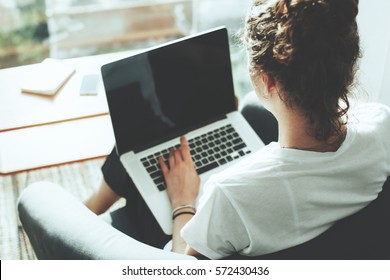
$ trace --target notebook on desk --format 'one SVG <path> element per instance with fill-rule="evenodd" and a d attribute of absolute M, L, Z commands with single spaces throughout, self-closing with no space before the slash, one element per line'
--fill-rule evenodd
<path fill-rule="evenodd" d="M 70 78 L 74 74 L 75 70 L 74 66 L 61 60 L 54 59 L 48 58 L 43 61 L 39 64 L 36 64 L 34 71 L 27 76 L 22 78 L 21 85 L 21 91 L 27 93 L 39 94 L 44 95 L 52 95 L 56 94 L 59 90 Z"/>
<path fill-rule="evenodd" d="M 171 204 L 167 195 L 164 179 L 158 163 L 159 156 L 167 158 L 169 149 L 179 147 L 179 136 L 186 135 L 196 167 L 201 179 L 201 194 L 203 184 L 211 174 L 221 171 L 251 153 L 265 146 L 236 108 L 227 31 L 224 27 L 213 30 L 175 41 L 118 61 L 104 65 L 101 69 L 116 141 L 116 149 L 121 161 L 153 214 L 166 234 L 172 234 Z"/>

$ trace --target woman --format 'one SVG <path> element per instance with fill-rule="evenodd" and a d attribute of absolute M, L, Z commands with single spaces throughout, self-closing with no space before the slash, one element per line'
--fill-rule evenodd
<path fill-rule="evenodd" d="M 169 167 L 160 161 L 173 211 L 173 251 L 194 255 L 202 255 L 213 259 L 222 258 L 237 252 L 244 255 L 253 256 L 274 252 L 300 244 L 312 239 L 328 229 L 337 221 L 358 211 L 375 199 L 390 172 L 390 144 L 385 137 L 390 128 L 389 108 L 378 104 L 365 104 L 350 111 L 348 97 L 352 87 L 360 52 L 356 18 L 358 11 L 358 0 L 279 0 L 273 1 L 255 0 L 246 21 L 245 43 L 248 51 L 251 78 L 256 92 L 263 105 L 276 118 L 278 127 L 278 142 L 273 142 L 222 173 L 212 176 L 206 184 L 204 194 L 197 209 L 193 209 L 199 190 L 199 182 L 185 137 L 181 137 L 181 147 L 170 152 Z M 107 168 L 116 161 L 113 153 L 108 159 L 103 169 L 107 183 L 103 183 L 101 191 L 87 202 L 87 206 L 98 214 L 103 211 L 119 197 L 111 189 L 126 197 L 132 214 L 143 207 L 141 219 L 138 211 L 133 220 L 149 221 L 138 228 L 154 227 L 137 232 L 139 240 L 161 247 L 170 237 L 164 236 L 147 213 L 135 189 L 122 186 L 133 184 L 128 177 L 118 184 L 109 174 L 120 168 Z M 259 118 L 253 127 L 264 121 Z"/>

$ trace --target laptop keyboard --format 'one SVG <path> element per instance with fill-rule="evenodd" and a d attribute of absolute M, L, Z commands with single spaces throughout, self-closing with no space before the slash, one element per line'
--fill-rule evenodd
<path fill-rule="evenodd" d="M 196 171 L 200 174 L 232 161 L 252 152 L 249 149 L 235 130 L 233 126 L 230 124 L 188 140 L 189 145 L 193 161 L 195 162 Z M 140 160 L 144 166 L 159 190 L 162 191 L 166 189 L 164 178 L 159 163 L 159 159 L 162 155 L 167 165 L 168 163 L 169 150 L 178 148 L 181 145 L 175 145 L 177 146 L 170 147 L 161 151 L 145 157 Z"/>

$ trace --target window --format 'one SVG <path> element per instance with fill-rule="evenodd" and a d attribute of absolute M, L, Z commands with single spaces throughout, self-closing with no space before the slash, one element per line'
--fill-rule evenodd
<path fill-rule="evenodd" d="M 192 0 L 186 0 L 94 0 L 64 1 L 46 0 L 47 19 L 50 37 L 50 53 L 51 57 L 61 58 L 123 50 L 143 47 L 189 34 L 192 26 Z"/>
<path fill-rule="evenodd" d="M 6 0 L 1 0 L 0 3 L 0 63 L 0 68 L 3 68 L 40 61 L 44 58 L 48 57 L 49 51 L 47 22 L 45 12 L 45 0 L 18 1 Z"/>
<path fill-rule="evenodd" d="M 0 69 L 20 65 L 41 62 L 45 57 L 64 58 L 76 57 L 146 47 L 154 45 L 199 31 L 222 25 L 227 26 L 232 36 L 242 24 L 249 0 L 111 0 L 0 0 L 0 23 L 2 27 L 0 31 Z M 242 61 L 244 55 L 232 40 L 232 60 L 236 87 L 243 87 L 240 92 L 248 90 L 251 86 L 247 79 L 246 66 Z"/>
<path fill-rule="evenodd" d="M 1 68 L 41 61 L 44 57 L 65 58 L 102 53 L 142 47 L 186 35 L 190 32 L 192 25 L 192 0 L 21 0 L 17 1 L 3 0 L 0 3 L 0 11 L 1 15 L 0 22 L 2 26 L 0 33 L 0 54 Z"/>

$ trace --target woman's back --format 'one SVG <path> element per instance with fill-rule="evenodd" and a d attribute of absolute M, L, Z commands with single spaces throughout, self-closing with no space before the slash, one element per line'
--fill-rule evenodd
<path fill-rule="evenodd" d="M 274 252 L 300 244 L 312 239 L 327 230 L 337 221 L 358 211 L 375 199 L 382 188 L 383 183 L 390 174 L 390 141 L 387 140 L 386 135 L 390 128 L 390 110 L 386 106 L 378 104 L 365 104 L 349 113 L 350 119 L 346 139 L 337 151 L 324 153 L 282 148 L 275 142 L 229 169 L 211 178 L 205 187 L 210 188 L 202 199 L 197 215 L 189 222 L 183 234 L 187 240 L 201 240 L 208 243 L 209 257 L 220 258 L 238 252 L 244 255 L 255 256 Z M 192 225 L 195 226 L 205 220 L 209 221 L 201 233 L 193 230 Z M 224 232 L 223 237 L 216 235 L 215 232 Z M 225 245 L 223 253 L 219 250 Z"/>

